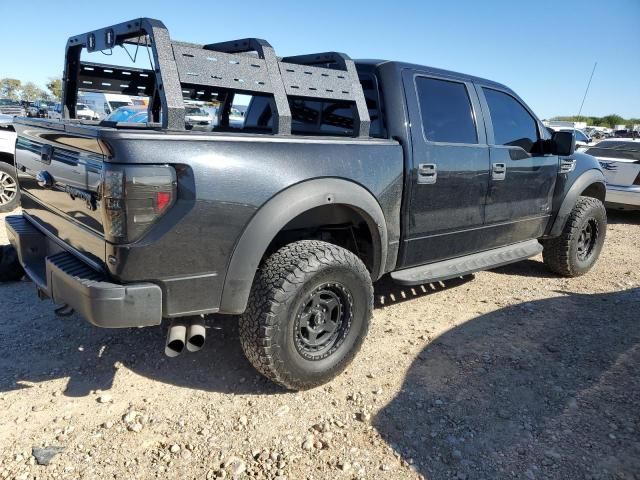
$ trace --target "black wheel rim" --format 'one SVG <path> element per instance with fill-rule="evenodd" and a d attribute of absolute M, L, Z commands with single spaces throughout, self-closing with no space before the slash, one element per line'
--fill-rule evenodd
<path fill-rule="evenodd" d="M 598 237 L 598 224 L 596 220 L 592 218 L 587 221 L 582 228 L 578 237 L 577 248 L 577 256 L 579 260 L 584 261 L 589 259 L 593 254 Z"/>
<path fill-rule="evenodd" d="M 351 293 L 344 285 L 337 283 L 326 283 L 316 288 L 307 295 L 297 311 L 294 330 L 296 350 L 307 360 L 320 360 L 326 358 L 335 352 L 343 343 L 350 329 L 353 313 L 353 299 Z"/>

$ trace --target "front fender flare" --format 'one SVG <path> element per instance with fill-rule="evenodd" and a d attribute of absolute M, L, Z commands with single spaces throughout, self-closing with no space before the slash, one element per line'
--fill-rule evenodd
<path fill-rule="evenodd" d="M 552 226 L 549 232 L 549 236 L 556 237 L 561 235 L 567 220 L 577 202 L 578 198 L 586 188 L 595 183 L 602 183 L 606 187 L 606 182 L 603 173 L 596 168 L 587 170 L 583 173 L 575 180 L 567 193 L 562 203 Z"/>
<path fill-rule="evenodd" d="M 366 220 L 374 242 L 374 255 L 373 268 L 371 273 L 374 280 L 381 276 L 386 265 L 388 245 L 387 229 L 384 215 L 379 204 L 373 195 L 363 187 L 350 181 L 334 178 L 324 178 L 302 182 L 288 188 L 269 200 L 255 213 L 236 244 L 229 263 L 223 287 L 219 312 L 237 315 L 245 310 L 255 274 L 267 248 L 283 227 L 297 216 L 313 208 L 330 204 L 340 204 L 356 209 Z"/>

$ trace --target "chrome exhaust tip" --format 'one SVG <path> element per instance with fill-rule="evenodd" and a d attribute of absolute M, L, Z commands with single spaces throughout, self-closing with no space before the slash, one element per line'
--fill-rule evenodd
<path fill-rule="evenodd" d="M 176 357 L 182 353 L 185 347 L 186 342 L 187 326 L 186 322 L 182 320 L 175 320 L 170 326 L 168 331 L 165 349 L 165 354 L 170 358 Z"/>

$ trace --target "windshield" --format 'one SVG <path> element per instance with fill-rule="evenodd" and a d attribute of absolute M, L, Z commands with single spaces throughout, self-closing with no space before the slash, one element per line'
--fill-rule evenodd
<path fill-rule="evenodd" d="M 206 111 L 200 108 L 196 107 L 186 107 L 185 110 L 185 114 L 189 116 L 203 116 L 207 117 L 210 115 Z"/>
<path fill-rule="evenodd" d="M 128 118 L 127 122 L 140 123 L 147 123 L 148 116 L 148 112 L 146 110 L 137 113 Z"/>
<path fill-rule="evenodd" d="M 583 141 L 584 142 L 588 141 L 588 137 L 583 133 L 579 130 L 575 130 L 576 139 L 579 141 Z"/>
<path fill-rule="evenodd" d="M 88 110 L 88 107 L 86 105 L 82 104 L 77 104 L 76 108 L 78 109 L 76 110 Z"/>
<path fill-rule="evenodd" d="M 130 121 L 129 118 L 136 114 L 141 112 L 146 111 L 146 108 L 135 107 L 129 106 L 125 106 L 119 108 L 105 118 L 106 121 L 119 122 L 125 122 Z"/>
<path fill-rule="evenodd" d="M 129 106 L 133 104 L 131 102 L 121 101 L 110 101 L 108 102 L 110 106 L 112 111 L 119 108 L 125 106 Z"/>
<path fill-rule="evenodd" d="M 19 106 L 21 105 L 20 102 L 14 100 L 8 99 L 0 99 L 0 106 Z"/>

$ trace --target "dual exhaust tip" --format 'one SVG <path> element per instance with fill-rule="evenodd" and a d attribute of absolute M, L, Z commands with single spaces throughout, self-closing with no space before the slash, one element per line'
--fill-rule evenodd
<path fill-rule="evenodd" d="M 181 354 L 185 349 L 190 352 L 196 352 L 202 349 L 205 343 L 206 337 L 206 330 L 203 318 L 197 318 L 190 321 L 179 319 L 173 321 L 169 328 L 165 349 L 165 354 L 169 357 L 173 358 Z"/>

